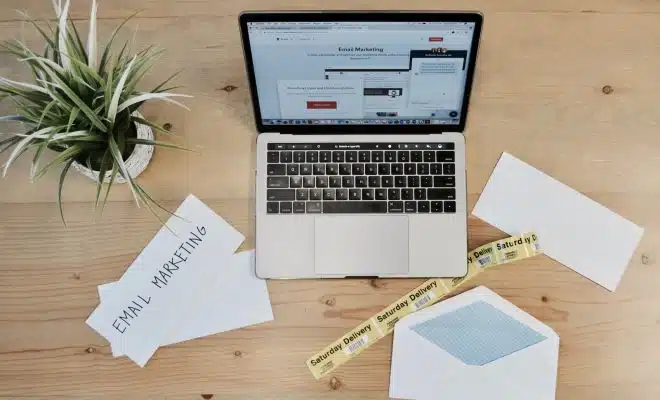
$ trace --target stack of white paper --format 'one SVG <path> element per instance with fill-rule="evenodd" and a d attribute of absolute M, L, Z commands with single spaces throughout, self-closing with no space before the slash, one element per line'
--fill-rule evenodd
<path fill-rule="evenodd" d="M 115 356 L 126 355 L 143 367 L 159 347 L 267 321 L 274 319 L 265 281 L 258 279 L 254 271 L 254 251 L 233 254 L 245 239 L 242 235 L 194 196 L 190 195 L 127 270 L 119 281 L 98 286 L 101 303 L 86 322 L 109 341 Z"/>

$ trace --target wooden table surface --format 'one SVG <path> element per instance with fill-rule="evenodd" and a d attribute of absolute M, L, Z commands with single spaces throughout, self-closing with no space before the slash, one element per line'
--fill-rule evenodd
<path fill-rule="evenodd" d="M 561 337 L 557 399 L 660 399 L 660 274 L 658 270 L 660 170 L 660 2 L 647 0 L 433 0 L 412 0 L 404 4 L 411 9 L 479 9 L 486 17 L 467 131 L 469 210 L 473 207 L 500 154 L 506 150 L 646 228 L 645 235 L 616 293 L 611 293 L 544 256 L 486 272 L 468 286 L 484 284 L 555 329 Z M 103 398 L 234 399 L 262 399 L 387 398 L 392 338 L 383 340 L 323 380 L 315 381 L 304 364 L 309 356 L 422 281 L 413 280 L 268 281 L 276 321 L 161 349 L 143 370 L 125 358 L 113 359 L 106 342 L 83 322 L 98 303 L 96 285 L 117 279 L 159 228 L 159 222 L 144 209 L 136 210 L 126 187 L 116 187 L 103 217 L 94 224 L 91 213 L 95 187 L 85 178 L 72 173 L 65 187 L 67 230 L 60 223 L 55 200 L 56 175 L 50 175 L 35 184 L 28 183 L 29 156 L 14 166 L 0 188 L 0 398 Z M 168 123 L 188 146 L 201 146 L 201 155 L 159 149 L 140 182 L 168 207 L 175 207 L 189 192 L 197 195 L 249 237 L 246 248 L 253 246 L 252 191 L 255 133 L 237 26 L 237 14 L 243 9 L 372 9 L 396 9 L 405 3 L 393 0 L 285 0 L 100 0 L 100 27 L 103 38 L 124 17 L 143 9 L 122 37 L 131 38 L 137 29 L 136 48 L 155 43 L 168 50 L 147 85 L 185 68 L 178 81 L 193 98 L 190 113 L 158 103 L 147 106 L 144 113 L 159 123 Z M 50 0 L 2 0 L 0 7 L 0 39 L 21 37 L 41 49 L 42 43 L 14 10 L 24 9 L 34 18 L 53 18 Z M 502 232 L 470 216 L 469 248 L 506 236 Z M 19 78 L 27 75 L 10 56 L 0 54 L 0 76 Z M 86 32 L 90 0 L 74 0 L 72 15 Z"/>

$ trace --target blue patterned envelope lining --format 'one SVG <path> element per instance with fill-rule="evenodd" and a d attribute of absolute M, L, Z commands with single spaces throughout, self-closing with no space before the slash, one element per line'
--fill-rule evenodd
<path fill-rule="evenodd" d="M 478 301 L 448 313 L 440 315 L 410 327 L 415 332 L 431 343 L 441 348 L 466 364 L 478 366 L 484 365 L 545 340 L 545 336 L 483 301 Z"/>

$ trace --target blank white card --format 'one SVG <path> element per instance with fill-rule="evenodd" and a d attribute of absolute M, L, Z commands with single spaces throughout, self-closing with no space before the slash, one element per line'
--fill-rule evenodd
<path fill-rule="evenodd" d="M 511 235 L 516 235 L 526 232 L 537 232 L 541 247 L 545 254 L 611 291 L 615 290 L 643 234 L 642 228 L 540 171 L 507 153 L 503 153 L 471 214 Z"/>

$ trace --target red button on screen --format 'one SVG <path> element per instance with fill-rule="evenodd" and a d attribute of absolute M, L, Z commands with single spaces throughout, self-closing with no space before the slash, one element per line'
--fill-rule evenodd
<path fill-rule="evenodd" d="M 337 109 L 337 102 L 335 101 L 307 101 L 307 109 Z"/>
<path fill-rule="evenodd" d="M 429 37 L 429 42 L 443 42 L 444 38 L 442 37 Z"/>

